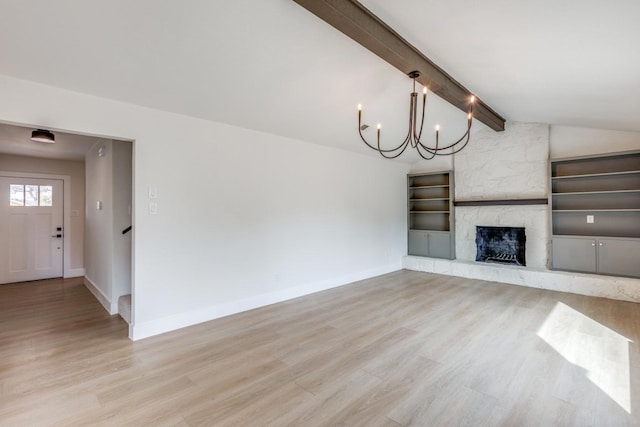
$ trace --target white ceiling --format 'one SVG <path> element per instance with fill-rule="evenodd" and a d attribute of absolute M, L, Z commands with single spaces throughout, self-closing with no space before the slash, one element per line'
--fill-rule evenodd
<path fill-rule="evenodd" d="M 131 0 L 0 0 L 0 73 L 81 92 L 360 152 L 368 151 L 356 136 L 356 104 L 365 104 L 364 121 L 371 124 L 383 122 L 383 141 L 396 142 L 405 132 L 410 82 L 406 76 L 290 0 L 179 1 Z M 637 46 L 640 36 L 640 3 L 636 0 L 588 0 L 484 1 L 366 0 L 361 2 L 506 119 L 640 132 L 640 50 Z M 428 128 L 439 122 L 445 139 L 454 136 L 464 127 L 464 114 L 433 96 L 428 109 Z"/>
<path fill-rule="evenodd" d="M 0 153 L 55 159 L 80 160 L 84 160 L 87 153 L 92 146 L 103 140 L 99 138 L 72 134 L 54 131 L 56 143 L 52 144 L 36 142 L 30 140 L 32 128 L 0 123 Z"/>

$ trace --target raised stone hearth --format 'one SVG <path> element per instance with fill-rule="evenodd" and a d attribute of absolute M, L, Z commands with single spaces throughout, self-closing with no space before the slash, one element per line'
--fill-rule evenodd
<path fill-rule="evenodd" d="M 565 292 L 640 303 L 640 283 L 639 279 L 554 271 L 509 265 L 491 264 L 454 260 L 447 260 L 410 256 L 405 256 L 403 260 L 403 268 L 411 270 L 469 278 Z"/>

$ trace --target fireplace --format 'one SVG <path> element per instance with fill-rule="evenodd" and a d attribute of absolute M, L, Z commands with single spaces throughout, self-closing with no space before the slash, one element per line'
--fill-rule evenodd
<path fill-rule="evenodd" d="M 476 261 L 495 263 L 511 264 L 524 266 L 526 265 L 525 254 L 525 245 L 526 241 L 525 228 L 521 227 L 504 227 L 482 226 L 476 226 Z"/>

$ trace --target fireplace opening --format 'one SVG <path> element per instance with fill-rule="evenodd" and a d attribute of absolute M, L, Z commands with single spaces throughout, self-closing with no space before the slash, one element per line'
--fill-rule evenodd
<path fill-rule="evenodd" d="M 526 266 L 525 255 L 525 245 L 526 241 L 525 228 L 521 227 L 504 227 L 482 226 L 476 226 L 476 244 L 477 250 L 476 257 L 476 261 L 492 263 L 500 263 Z"/>

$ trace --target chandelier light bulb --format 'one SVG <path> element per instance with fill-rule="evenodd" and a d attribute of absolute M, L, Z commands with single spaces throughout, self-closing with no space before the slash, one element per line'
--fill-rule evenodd
<path fill-rule="evenodd" d="M 423 88 L 423 94 L 424 94 L 426 95 L 428 90 L 426 86 L 424 87 Z"/>
<path fill-rule="evenodd" d="M 476 98 L 474 97 L 476 96 L 471 96 L 470 102 L 473 103 L 474 103 Z"/>
<path fill-rule="evenodd" d="M 381 128 L 381 123 L 378 123 L 377 125 L 377 129 L 380 130 Z"/>
<path fill-rule="evenodd" d="M 435 127 L 436 132 L 438 132 L 440 130 L 440 126 L 438 123 Z"/>
<path fill-rule="evenodd" d="M 362 109 L 362 104 L 358 104 L 357 107 L 360 112 Z"/>

